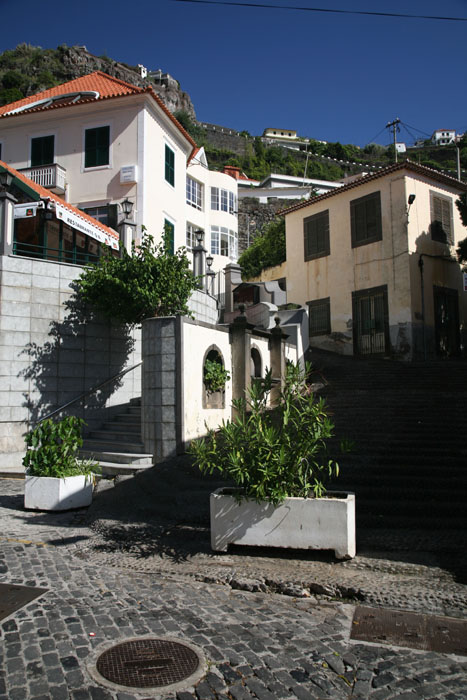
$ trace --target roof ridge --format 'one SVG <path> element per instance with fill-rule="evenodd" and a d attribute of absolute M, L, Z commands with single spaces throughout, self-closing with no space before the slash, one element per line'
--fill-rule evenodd
<path fill-rule="evenodd" d="M 389 174 L 405 168 L 418 174 L 428 176 L 445 184 L 455 187 L 461 191 L 467 192 L 467 183 L 440 172 L 432 168 L 418 164 L 413 161 L 408 159 L 399 163 L 394 163 L 371 174 L 362 176 L 361 178 L 307 200 L 278 211 L 277 215 L 285 215 L 314 204 L 330 197 L 336 196 L 343 192 L 350 190 Z"/>
<path fill-rule="evenodd" d="M 138 91 L 139 92 L 143 92 L 144 88 L 134 85 L 116 77 L 104 72 L 105 71 L 96 70 L 79 77 L 81 78 L 88 77 L 96 74 L 100 76 L 111 80 L 114 82 L 124 86 Z"/>

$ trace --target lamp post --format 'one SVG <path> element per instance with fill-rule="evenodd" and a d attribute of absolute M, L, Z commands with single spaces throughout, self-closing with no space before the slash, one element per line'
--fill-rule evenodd
<path fill-rule="evenodd" d="M 194 232 L 197 243 L 193 248 L 193 270 L 194 276 L 199 278 L 198 286 L 201 288 L 205 285 L 202 278 L 205 276 L 205 268 L 206 254 L 207 252 L 203 245 L 204 237 L 204 232 L 202 229 L 198 229 Z"/>
<path fill-rule="evenodd" d="M 213 288 L 212 290 L 214 279 L 217 274 L 213 271 L 211 269 L 214 259 L 212 255 L 208 255 L 206 258 L 207 271 L 206 272 L 206 290 L 208 294 L 213 294 Z"/>
<path fill-rule="evenodd" d="M 132 214 L 134 203 L 126 197 L 120 204 L 121 209 L 124 217 L 122 221 L 119 222 L 118 226 L 118 230 L 121 242 L 129 254 L 131 253 L 132 243 L 134 238 L 133 234 L 137 224 L 132 219 Z"/>

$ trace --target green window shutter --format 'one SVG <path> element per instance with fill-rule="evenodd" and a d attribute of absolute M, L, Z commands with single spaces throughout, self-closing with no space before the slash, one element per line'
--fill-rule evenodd
<path fill-rule="evenodd" d="M 52 164 L 54 161 L 54 135 L 40 137 L 31 139 L 31 167 L 35 167 Z"/>
<path fill-rule="evenodd" d="M 110 126 L 105 126 L 92 129 L 87 129 L 85 132 L 85 168 L 96 167 L 110 164 L 109 163 L 110 131 Z"/>
<path fill-rule="evenodd" d="M 382 227 L 381 204 L 380 192 L 379 191 L 350 202 L 351 240 L 352 247 L 368 244 L 382 239 Z"/>
<path fill-rule="evenodd" d="M 329 209 L 304 220 L 304 247 L 305 261 L 320 257 L 326 256 L 330 254 L 329 227 Z"/>
<path fill-rule="evenodd" d="M 108 204 L 108 220 L 107 224 L 111 229 L 117 230 L 118 222 L 118 204 Z"/>
<path fill-rule="evenodd" d="M 166 181 L 173 186 L 175 181 L 175 155 L 173 151 L 168 147 L 170 146 L 165 145 L 165 177 Z"/>
<path fill-rule="evenodd" d="M 175 228 L 173 223 L 165 219 L 164 222 L 164 232 L 167 238 L 166 239 L 168 251 L 173 255 L 174 253 L 174 230 Z"/>

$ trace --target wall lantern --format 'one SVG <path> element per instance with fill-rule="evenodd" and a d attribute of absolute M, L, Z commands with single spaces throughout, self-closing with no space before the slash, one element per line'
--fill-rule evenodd
<path fill-rule="evenodd" d="M 129 218 L 131 215 L 133 208 L 133 202 L 127 198 L 121 202 L 121 207 L 125 218 Z"/>

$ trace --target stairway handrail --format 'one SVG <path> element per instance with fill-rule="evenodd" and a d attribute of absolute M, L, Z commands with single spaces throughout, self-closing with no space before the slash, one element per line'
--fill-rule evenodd
<path fill-rule="evenodd" d="M 86 397 L 98 391 L 102 387 L 111 382 L 123 376 L 129 372 L 135 369 L 142 364 L 142 360 L 131 367 L 123 370 L 86 391 L 81 393 L 80 395 L 51 412 L 37 421 L 37 424 L 53 416 Z"/>

